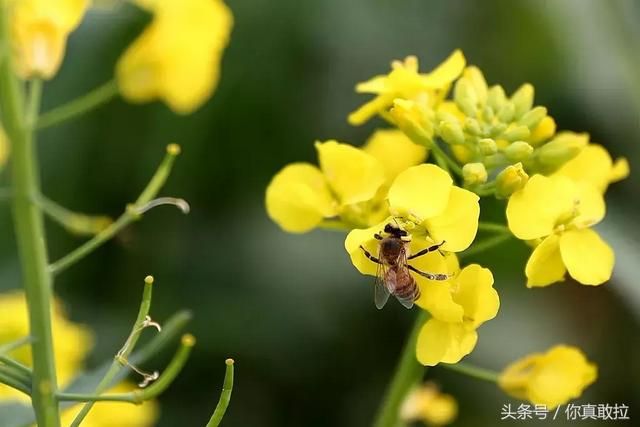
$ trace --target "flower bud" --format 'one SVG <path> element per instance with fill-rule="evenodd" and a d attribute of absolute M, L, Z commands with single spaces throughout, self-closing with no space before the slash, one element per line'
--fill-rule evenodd
<path fill-rule="evenodd" d="M 519 118 L 532 108 L 534 96 L 534 87 L 530 84 L 524 84 L 512 95 L 511 100 L 515 107 L 515 118 Z"/>
<path fill-rule="evenodd" d="M 390 111 L 390 114 L 395 121 L 397 126 L 411 138 L 416 142 L 419 142 L 424 145 L 429 145 L 432 140 L 434 131 L 429 111 L 422 105 L 417 102 L 398 98 L 393 101 L 393 106 Z"/>
<path fill-rule="evenodd" d="M 538 106 L 525 113 L 518 121 L 519 124 L 526 126 L 531 130 L 537 127 L 538 125 L 547 114 L 547 108 L 540 106 Z"/>
<path fill-rule="evenodd" d="M 508 146 L 504 151 L 505 156 L 511 161 L 514 162 L 526 160 L 533 152 L 533 147 L 527 143 L 523 141 L 515 141 Z"/>
<path fill-rule="evenodd" d="M 556 130 L 556 124 L 553 118 L 549 116 L 545 116 L 533 130 L 532 128 L 531 134 L 529 139 L 529 143 L 533 146 L 537 146 L 546 141 L 553 136 Z"/>
<path fill-rule="evenodd" d="M 496 196 L 500 198 L 507 198 L 517 191 L 523 188 L 527 182 L 529 177 L 523 168 L 522 163 L 516 163 L 516 164 L 508 166 L 499 173 L 496 179 Z"/>
<path fill-rule="evenodd" d="M 555 138 L 538 149 L 536 153 L 536 159 L 537 165 L 543 173 L 550 173 L 556 170 L 568 161 L 578 155 L 583 148 L 587 146 L 589 138 L 588 134 L 584 133 L 580 134 L 571 132 L 563 132 L 555 136 Z"/>
<path fill-rule="evenodd" d="M 477 136 L 482 135 L 482 129 L 480 124 L 478 120 L 474 118 L 469 117 L 465 119 L 464 126 L 464 130 L 470 134 L 475 135 Z"/>
<path fill-rule="evenodd" d="M 514 116 L 515 111 L 515 107 L 513 103 L 509 102 L 506 102 L 502 107 L 499 111 L 498 109 L 497 117 L 501 122 L 506 123 L 510 123 L 512 120 Z"/>
<path fill-rule="evenodd" d="M 482 154 L 486 156 L 489 155 L 495 154 L 498 150 L 496 143 L 493 139 L 489 138 L 483 138 L 478 141 L 478 145 Z"/>
<path fill-rule="evenodd" d="M 454 100 L 460 109 L 468 116 L 475 117 L 477 113 L 477 109 L 476 106 L 478 101 L 478 97 L 471 83 L 467 79 L 461 78 L 456 83 L 454 90 Z"/>
<path fill-rule="evenodd" d="M 471 185 L 482 184 L 487 181 L 488 175 L 485 166 L 481 163 L 468 163 L 463 166 L 462 171 L 464 181 L 465 185 Z"/>
<path fill-rule="evenodd" d="M 464 134 L 460 125 L 456 122 L 452 121 L 441 122 L 439 127 L 440 135 L 444 140 L 446 142 L 453 145 L 458 144 L 464 144 L 465 140 Z"/>
<path fill-rule="evenodd" d="M 499 111 L 506 102 L 507 98 L 503 88 L 499 85 L 495 85 L 490 88 L 488 92 L 487 99 L 487 105 L 491 107 L 494 112 Z"/>
<path fill-rule="evenodd" d="M 476 95 L 477 100 L 481 102 L 486 102 L 488 87 L 486 81 L 482 73 L 476 66 L 471 66 L 466 68 L 463 74 L 463 78 L 467 79 L 470 83 L 473 88 Z"/>
<path fill-rule="evenodd" d="M 529 137 L 530 131 L 528 127 L 520 125 L 515 125 L 509 127 L 506 131 L 502 133 L 502 139 L 505 139 L 509 141 L 523 140 Z"/>

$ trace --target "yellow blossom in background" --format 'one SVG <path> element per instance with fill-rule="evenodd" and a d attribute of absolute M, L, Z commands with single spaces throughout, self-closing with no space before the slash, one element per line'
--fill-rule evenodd
<path fill-rule="evenodd" d="M 0 125 L 0 170 L 1 172 L 6 163 L 9 156 L 9 149 L 10 149 L 8 140 L 4 129 Z"/>
<path fill-rule="evenodd" d="M 70 322 L 65 316 L 59 301 L 52 306 L 52 330 L 54 338 L 54 352 L 58 382 L 59 386 L 64 386 L 77 375 L 81 368 L 83 360 L 90 350 L 93 344 L 93 338 L 91 332 L 84 326 Z M 0 295 L 0 344 L 14 341 L 29 335 L 29 328 L 27 307 L 25 297 L 23 292 L 14 291 Z M 9 353 L 11 357 L 26 365 L 31 367 L 31 351 L 29 346 L 25 345 Z M 16 398 L 27 399 L 26 396 L 4 385 L 0 385 L 0 398 Z"/>
<path fill-rule="evenodd" d="M 586 285 L 598 285 L 607 281 L 611 276 L 614 264 L 614 252 L 591 227 L 601 221 L 605 214 L 605 205 L 601 193 L 590 184 L 583 182 L 577 183 L 562 175 L 547 177 L 535 174 L 522 189 L 511 196 L 506 211 L 509 227 L 515 236 L 523 240 L 534 240 L 541 239 L 528 260 L 525 270 L 528 287 L 545 286 L 564 279 L 566 271 L 577 281 Z"/>
<path fill-rule="evenodd" d="M 418 60 L 415 56 L 409 56 L 403 61 L 393 61 L 391 65 L 392 70 L 389 74 L 376 76 L 369 80 L 356 85 L 356 93 L 368 93 L 376 95 L 374 99 L 368 102 L 349 115 L 348 122 L 354 125 L 363 124 L 376 114 L 386 111 L 393 103 L 394 99 L 399 98 L 416 101 L 431 106 L 442 100 L 446 94 L 451 84 L 461 73 L 465 65 L 465 59 L 461 51 L 456 50 L 441 64 L 431 72 L 426 74 L 419 73 Z"/>
<path fill-rule="evenodd" d="M 13 0 L 11 4 L 10 18 L 12 45 L 16 70 L 19 76 L 25 79 L 32 78 L 39 78 L 50 79 L 56 74 L 62 62 L 69 34 L 79 25 L 89 4 L 89 0 Z"/>
<path fill-rule="evenodd" d="M 159 408 L 156 400 L 146 401 L 140 405 L 135 405 L 125 402 L 96 402 L 82 423 L 82 427 L 146 427 L 154 425 L 159 415 Z M 71 424 L 77 414 L 83 405 L 78 405 L 64 411 L 62 415 L 62 425 L 66 426 Z M 138 387 L 133 384 L 123 383 L 107 391 L 106 393 L 123 393 L 133 391 Z"/>
<path fill-rule="evenodd" d="M 421 287 L 421 295 L 416 304 L 430 312 L 432 316 L 425 324 L 420 331 L 416 347 L 416 355 L 419 362 L 427 366 L 433 366 L 439 363 L 457 363 L 463 357 L 471 352 L 476 344 L 478 336 L 475 330 L 485 322 L 495 317 L 498 311 L 500 303 L 498 294 L 493 287 L 494 280 L 491 271 L 476 264 L 467 266 L 451 279 L 447 281 L 432 281 L 425 278 L 416 278 L 420 282 L 424 282 Z"/>
<path fill-rule="evenodd" d="M 127 99 L 133 102 L 142 103 L 158 99 L 168 104 L 171 109 L 180 114 L 187 114 L 198 108 L 210 97 L 218 83 L 221 58 L 223 51 L 227 44 L 233 23 L 233 17 L 227 6 L 220 0 L 147 0 L 138 2 L 141 6 L 150 10 L 153 15 L 152 22 L 124 53 L 117 64 L 116 75 L 121 93 Z"/>
<path fill-rule="evenodd" d="M 536 353 L 518 360 L 506 367 L 499 377 L 499 386 L 510 395 L 516 398 L 529 401 L 534 404 L 545 404 L 548 409 L 552 409 L 580 396 L 586 387 L 593 383 L 597 377 L 597 368 L 595 364 L 589 362 L 581 351 L 577 348 L 564 345 L 559 345 L 552 348 L 545 353 Z"/>
<path fill-rule="evenodd" d="M 589 144 L 575 157 L 563 165 L 555 174 L 566 176 L 577 182 L 585 182 L 593 186 L 604 193 L 610 183 L 616 182 L 626 178 L 629 174 L 629 165 L 627 159 L 623 157 L 618 159 L 614 162 L 605 148 L 597 144 Z"/>
<path fill-rule="evenodd" d="M 305 163 L 295 163 L 287 166 L 274 176 L 266 191 L 266 206 L 269 217 L 286 231 L 300 233 L 309 231 L 319 225 L 323 219 L 335 217 L 350 207 L 373 199 L 386 180 L 384 165 L 373 156 L 358 148 L 332 140 L 322 143 L 316 143 L 320 167 Z"/>
<path fill-rule="evenodd" d="M 405 422 L 421 421 L 430 426 L 441 426 L 449 424 L 455 420 L 458 412 L 458 406 L 454 397 L 448 394 L 441 393 L 436 385 L 428 383 L 411 390 L 402 405 L 400 411 L 400 419 Z"/>

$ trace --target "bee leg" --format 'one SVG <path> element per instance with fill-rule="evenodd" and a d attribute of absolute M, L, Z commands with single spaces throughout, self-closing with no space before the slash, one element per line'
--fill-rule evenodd
<path fill-rule="evenodd" d="M 420 251 L 408 257 L 407 260 L 410 260 L 439 249 L 445 242 L 444 239 L 441 243 L 431 246 Z"/>
<path fill-rule="evenodd" d="M 410 265 L 407 265 L 407 268 L 412 271 L 430 280 L 439 281 L 443 281 L 448 279 L 453 276 L 450 275 L 438 273 L 431 273 L 423 272 Z"/>
<path fill-rule="evenodd" d="M 383 240 L 383 238 L 380 234 L 376 233 L 375 232 L 374 237 L 377 240 Z"/>
<path fill-rule="evenodd" d="M 381 264 L 381 261 L 377 258 L 375 257 L 362 246 L 360 246 L 360 249 L 362 249 L 366 257 L 373 262 L 379 264 Z"/>

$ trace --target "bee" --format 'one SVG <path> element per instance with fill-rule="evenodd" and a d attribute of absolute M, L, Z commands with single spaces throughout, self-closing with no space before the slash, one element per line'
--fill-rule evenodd
<path fill-rule="evenodd" d="M 398 225 L 387 223 L 384 229 L 385 237 L 378 233 L 374 234 L 374 238 L 380 241 L 379 245 L 378 256 L 374 256 L 361 245 L 360 248 L 367 258 L 378 265 L 375 283 L 374 300 L 377 308 L 382 309 L 390 295 L 394 295 L 403 306 L 409 309 L 413 307 L 414 303 L 420 296 L 420 290 L 411 272 L 418 274 L 428 279 L 440 281 L 446 280 L 451 276 L 444 274 L 423 272 L 410 265 L 408 261 L 439 249 L 445 242 L 433 245 L 411 255 L 409 247 L 411 239 L 406 230 L 401 229 Z"/>

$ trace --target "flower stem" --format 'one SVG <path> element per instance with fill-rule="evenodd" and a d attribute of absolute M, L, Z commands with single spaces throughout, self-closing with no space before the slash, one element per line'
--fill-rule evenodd
<path fill-rule="evenodd" d="M 234 375 L 234 359 L 228 359 L 225 361 L 226 367 L 224 381 L 222 391 L 217 405 L 212 416 L 206 426 L 207 427 L 216 427 L 221 423 L 229 403 L 231 396 L 233 387 Z"/>
<path fill-rule="evenodd" d="M 47 269 L 48 259 L 42 210 L 33 202 L 33 195 L 39 194 L 39 173 L 32 132 L 28 123 L 37 113 L 40 91 L 40 82 L 33 82 L 31 86 L 31 96 L 26 109 L 23 97 L 23 89 L 13 72 L 7 16 L 7 2 L 0 2 L 0 94 L 0 103 L 4 128 L 11 144 L 12 154 L 12 201 L 14 225 L 29 315 L 32 357 L 33 361 L 32 403 L 39 427 L 59 427 L 59 409 L 55 396 L 57 385 L 53 348 L 51 321 L 52 278 Z"/>
<path fill-rule="evenodd" d="M 38 129 L 42 129 L 56 125 L 77 117 L 92 110 L 114 98 L 118 93 L 118 89 L 117 84 L 113 79 L 86 94 L 61 106 L 55 108 L 42 114 L 34 125 Z"/>
<path fill-rule="evenodd" d="M 504 233 L 511 234 L 510 230 L 507 225 L 497 223 L 487 222 L 480 222 L 478 225 L 478 230 L 481 231 Z"/>
<path fill-rule="evenodd" d="M 432 144 L 428 146 L 432 149 L 432 150 L 437 161 L 440 167 L 447 171 L 452 170 L 456 174 L 461 177 L 462 175 L 462 168 L 441 148 L 435 139 Z"/>
<path fill-rule="evenodd" d="M 417 340 L 420 330 L 429 317 L 428 313 L 423 310 L 419 310 L 420 313 L 416 319 L 412 330 L 403 350 L 395 371 L 394 376 L 387 390 L 384 402 L 378 413 L 375 421 L 373 427 L 395 427 L 397 423 L 400 408 L 406 395 L 415 384 L 419 382 L 424 374 L 425 368 L 416 361 L 416 346 Z"/>
<path fill-rule="evenodd" d="M 459 259 L 463 259 L 473 255 L 483 252 L 501 244 L 505 242 L 511 238 L 511 234 L 498 234 L 498 235 L 485 239 L 475 244 L 471 247 L 458 255 Z"/>
<path fill-rule="evenodd" d="M 478 367 L 464 363 L 460 362 L 456 364 L 439 364 L 448 369 L 470 376 L 474 378 L 494 383 L 498 383 L 499 373 L 494 371 Z"/>
<path fill-rule="evenodd" d="M 17 372 L 9 367 L 0 364 L 0 383 L 7 385 L 30 396 L 31 392 L 30 383 L 22 376 Z"/>

